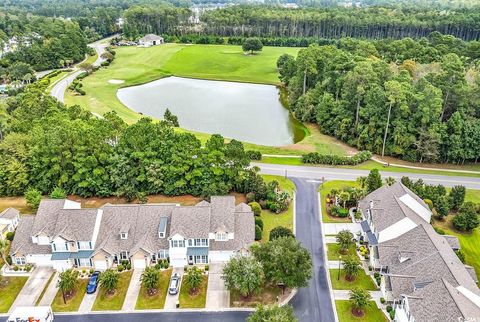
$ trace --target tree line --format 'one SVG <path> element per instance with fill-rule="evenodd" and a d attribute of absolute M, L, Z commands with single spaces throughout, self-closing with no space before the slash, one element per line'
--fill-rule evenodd
<path fill-rule="evenodd" d="M 467 161 L 477 162 L 480 155 L 480 133 L 479 94 L 480 79 L 475 67 L 465 63 L 459 56 L 453 53 L 444 55 L 439 62 L 423 65 L 419 64 L 413 60 L 408 60 L 398 63 L 376 57 L 362 48 L 341 49 L 334 46 L 311 45 L 307 48 L 300 50 L 297 58 L 287 55 L 280 56 L 278 63 L 281 79 L 288 88 L 291 109 L 297 118 L 303 121 L 318 123 L 322 132 L 335 137 L 359 149 L 397 157 L 416 162 L 442 162 L 463 163 Z"/>

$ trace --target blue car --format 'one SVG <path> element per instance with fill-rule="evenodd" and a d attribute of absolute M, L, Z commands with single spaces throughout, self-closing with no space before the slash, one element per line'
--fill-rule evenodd
<path fill-rule="evenodd" d="M 87 294 L 91 294 L 95 293 L 96 289 L 97 289 L 99 280 L 99 276 L 100 272 L 99 271 L 95 271 L 90 278 L 89 282 L 86 289 Z"/>

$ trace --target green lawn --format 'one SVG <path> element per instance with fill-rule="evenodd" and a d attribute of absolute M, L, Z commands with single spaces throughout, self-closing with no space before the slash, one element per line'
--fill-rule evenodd
<path fill-rule="evenodd" d="M 265 305 L 270 305 L 275 304 L 277 300 L 277 296 L 281 295 L 281 290 L 278 286 L 267 285 L 257 294 L 253 294 L 247 299 L 243 298 L 237 291 L 230 291 L 230 307 L 255 307 L 260 304 Z"/>
<path fill-rule="evenodd" d="M 370 277 L 362 270 L 358 276 L 351 282 L 346 280 L 344 271 L 342 269 L 340 273 L 340 278 L 338 281 L 338 269 L 329 269 L 330 278 L 332 283 L 332 288 L 335 290 L 350 290 L 354 288 L 360 288 L 366 290 L 377 290 L 376 286 Z"/>
<path fill-rule="evenodd" d="M 320 195 L 322 208 L 322 218 L 323 222 L 328 223 L 351 222 L 350 218 L 340 218 L 327 215 L 326 204 L 326 197 L 329 192 L 333 189 L 339 190 L 348 187 L 359 187 L 358 183 L 354 181 L 333 180 L 331 181 L 327 181 L 322 185 L 319 188 Z"/>
<path fill-rule="evenodd" d="M 8 311 L 29 277 L 4 277 L 0 276 L 0 313 L 4 313 Z"/>
<path fill-rule="evenodd" d="M 135 309 L 139 310 L 150 309 L 163 309 L 165 302 L 169 283 L 172 272 L 172 268 L 167 270 L 161 271 L 159 286 L 156 294 L 152 295 L 153 296 L 148 295 L 147 289 L 142 284 L 137 301 Z"/>
<path fill-rule="evenodd" d="M 278 214 L 272 212 L 268 210 L 263 210 L 261 215 L 264 225 L 262 236 L 262 241 L 268 241 L 270 232 L 274 227 L 280 226 L 287 227 L 293 231 L 293 217 L 294 205 L 292 201 L 288 210 L 282 213 Z M 295 186 L 292 181 L 283 177 L 279 176 L 266 175 L 262 175 L 266 182 L 269 182 L 276 179 L 279 183 L 281 188 L 289 192 L 292 198 L 295 192 Z"/>
<path fill-rule="evenodd" d="M 480 203 L 480 190 L 470 189 L 466 188 L 465 202 L 467 202 Z M 447 194 L 451 191 L 451 188 L 448 187 L 446 188 Z"/>
<path fill-rule="evenodd" d="M 204 308 L 206 301 L 206 296 L 208 281 L 208 275 L 202 275 L 202 282 L 196 294 L 190 296 L 189 288 L 182 279 L 182 284 L 180 289 L 179 300 L 180 308 Z"/>
<path fill-rule="evenodd" d="M 59 289 L 51 305 L 54 312 L 69 312 L 78 311 L 82 301 L 86 293 L 86 287 L 88 283 L 89 279 L 80 279 L 79 282 L 76 293 L 72 298 L 68 299 L 66 304 L 64 304 L 62 293 Z"/>
<path fill-rule="evenodd" d="M 107 294 L 105 290 L 100 286 L 97 292 L 99 292 L 93 306 L 92 310 L 94 311 L 117 310 L 121 310 L 123 304 L 133 271 L 126 272 L 120 273 L 119 283 L 115 292 L 113 295 Z"/>
<path fill-rule="evenodd" d="M 338 244 L 334 243 L 328 243 L 327 246 L 327 250 L 328 260 L 338 260 L 340 256 L 344 257 L 352 255 L 356 256 L 356 252 L 355 245 L 351 245 L 348 250 L 347 254 L 340 254 L 339 249 L 340 251 L 340 248 Z"/>
<path fill-rule="evenodd" d="M 386 321 L 384 322 L 390 321 L 381 310 L 377 307 L 375 302 L 371 301 L 369 306 L 365 310 L 365 315 L 362 317 L 357 317 L 352 314 L 351 311 L 352 308 L 350 302 L 347 300 L 336 300 L 335 303 L 338 316 L 340 322 L 349 322 L 353 321 L 364 322 L 379 322 Z"/>

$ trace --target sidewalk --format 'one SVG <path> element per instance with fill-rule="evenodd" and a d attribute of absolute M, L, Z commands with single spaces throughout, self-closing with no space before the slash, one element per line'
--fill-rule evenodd
<path fill-rule="evenodd" d="M 339 263 L 338 259 L 336 262 L 335 260 L 333 261 L 329 260 L 327 263 L 328 270 L 329 269 L 339 269 L 339 264 L 341 269 L 342 267 L 343 269 L 343 263 Z"/>
<path fill-rule="evenodd" d="M 350 290 L 333 290 L 333 293 L 335 300 L 349 300 L 350 295 L 349 297 Z M 381 291 L 369 291 L 370 294 L 372 298 L 377 304 L 380 308 L 380 299 L 382 296 L 382 295 Z"/>
<path fill-rule="evenodd" d="M 98 294 L 100 290 L 100 288 L 97 288 L 96 292 L 92 294 L 85 294 L 85 295 L 79 308 L 78 313 L 83 314 L 91 312 L 93 305 Z"/>
<path fill-rule="evenodd" d="M 55 274 L 50 283 L 40 302 L 39 301 L 39 306 L 50 306 L 54 299 L 58 291 L 57 285 L 59 278 L 59 273 L 55 271 L 54 275 Z"/>
<path fill-rule="evenodd" d="M 133 272 L 131 280 L 127 291 L 125 300 L 123 304 L 122 311 L 131 311 L 135 310 L 135 308 L 137 300 L 141 286 L 141 276 L 144 270 L 142 269 L 134 269 Z"/>
<path fill-rule="evenodd" d="M 167 297 L 165 302 L 164 309 L 174 309 L 176 308 L 176 304 L 178 300 L 180 291 L 181 285 L 183 281 L 184 273 L 184 268 L 182 267 L 175 267 L 172 272 L 172 276 L 176 273 L 181 276 L 179 292 L 175 295 L 173 295 L 167 294 Z"/>

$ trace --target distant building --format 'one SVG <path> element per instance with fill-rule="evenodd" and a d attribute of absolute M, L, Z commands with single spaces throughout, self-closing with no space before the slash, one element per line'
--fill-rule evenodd
<path fill-rule="evenodd" d="M 164 39 L 160 36 L 153 34 L 148 34 L 143 37 L 139 39 L 139 45 L 147 47 L 163 44 L 164 43 Z"/>

